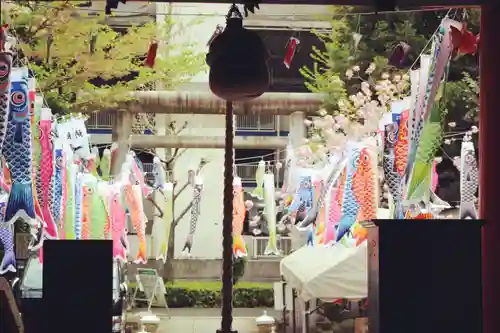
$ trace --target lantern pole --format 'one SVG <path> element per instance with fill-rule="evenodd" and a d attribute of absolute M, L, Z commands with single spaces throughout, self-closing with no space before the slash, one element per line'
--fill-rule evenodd
<path fill-rule="evenodd" d="M 224 172 L 223 212 L 223 228 L 222 233 L 223 239 L 222 243 L 223 247 L 222 280 L 222 290 L 221 329 L 217 330 L 217 333 L 237 333 L 232 329 L 233 315 L 232 317 L 233 285 L 233 239 L 232 235 L 233 231 L 232 224 L 233 202 L 233 165 L 234 161 L 233 152 L 233 140 L 234 136 L 233 125 L 233 105 L 232 101 L 226 101 L 225 130 L 225 149 Z"/>

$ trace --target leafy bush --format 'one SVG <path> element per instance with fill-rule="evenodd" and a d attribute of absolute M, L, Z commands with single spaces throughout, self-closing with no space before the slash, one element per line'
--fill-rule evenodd
<path fill-rule="evenodd" d="M 244 274 L 247 261 L 246 257 L 242 257 L 244 258 L 233 258 L 233 285 L 236 285 L 239 280 Z"/>
<path fill-rule="evenodd" d="M 206 308 L 221 307 L 221 295 L 220 291 L 207 289 L 193 290 L 173 287 L 167 289 L 167 301 L 170 307 L 199 307 Z M 273 294 L 273 289 L 258 289 L 236 288 L 233 292 L 233 306 L 243 308 L 268 307 L 273 307 L 274 303 Z"/>
<path fill-rule="evenodd" d="M 221 306 L 221 283 L 217 282 L 184 283 L 180 282 L 173 285 L 166 285 L 167 293 L 167 300 L 169 307 L 174 308 L 190 307 L 211 308 Z M 240 308 L 274 307 L 274 296 L 271 284 L 248 283 L 240 283 L 233 288 L 233 306 Z M 136 286 L 131 283 L 131 289 Z"/>

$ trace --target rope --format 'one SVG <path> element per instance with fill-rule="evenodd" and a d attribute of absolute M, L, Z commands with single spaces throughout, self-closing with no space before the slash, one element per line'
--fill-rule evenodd
<path fill-rule="evenodd" d="M 233 141 L 234 137 L 233 126 L 233 105 L 231 101 L 227 101 L 226 105 L 225 126 L 226 124 L 225 135 L 225 149 L 224 172 L 223 210 L 223 229 L 222 234 L 223 238 L 222 242 L 223 248 L 222 291 L 221 332 L 231 332 L 232 330 L 233 284 L 233 239 L 232 234 L 233 192 Z"/>

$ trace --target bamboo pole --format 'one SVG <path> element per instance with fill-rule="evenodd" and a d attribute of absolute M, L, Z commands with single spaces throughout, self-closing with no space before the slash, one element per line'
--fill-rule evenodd
<path fill-rule="evenodd" d="M 131 135 L 129 141 L 133 148 L 151 149 L 154 148 L 188 148 L 211 149 L 221 149 L 225 148 L 225 138 L 221 136 L 165 136 L 143 135 Z M 288 141 L 288 137 L 259 137 L 257 136 L 243 137 L 238 136 L 234 138 L 234 149 L 280 149 L 286 147 Z"/>

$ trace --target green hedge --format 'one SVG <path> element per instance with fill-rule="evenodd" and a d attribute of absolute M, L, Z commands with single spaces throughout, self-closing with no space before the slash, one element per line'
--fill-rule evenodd
<path fill-rule="evenodd" d="M 170 285 L 166 284 L 167 294 L 167 300 L 169 307 L 174 308 L 191 307 L 212 308 L 221 306 L 221 295 L 220 290 L 221 284 L 218 282 L 181 282 Z M 265 307 L 269 308 L 274 306 L 274 298 L 272 284 L 246 283 L 238 283 L 233 290 L 233 306 L 240 308 L 248 308 Z M 131 289 L 136 286 L 131 283 Z"/>

